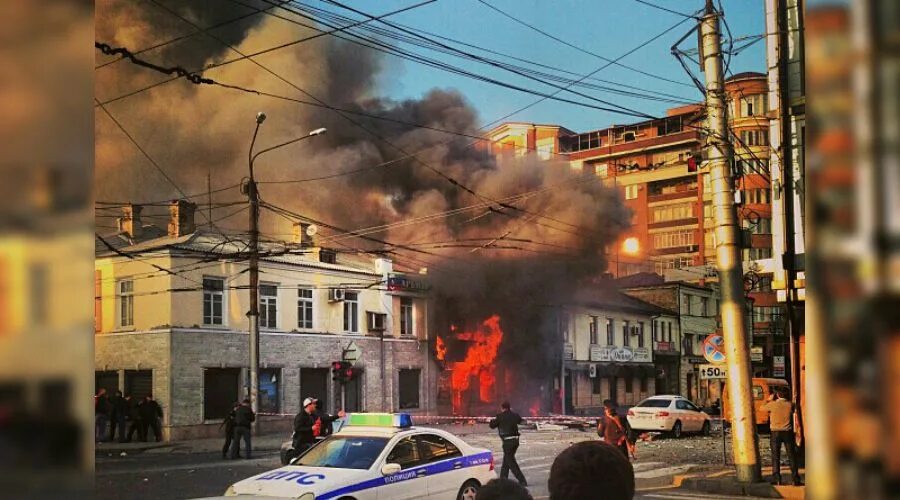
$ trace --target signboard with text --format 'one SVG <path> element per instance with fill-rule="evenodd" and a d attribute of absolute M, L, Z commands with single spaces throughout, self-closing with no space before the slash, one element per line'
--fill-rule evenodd
<path fill-rule="evenodd" d="M 785 377 L 785 356 L 773 356 L 773 377 Z"/>
<path fill-rule="evenodd" d="M 727 379 L 727 374 L 726 367 L 722 365 L 705 364 L 703 365 L 699 365 L 700 380 L 706 380 Z"/>
<path fill-rule="evenodd" d="M 753 346 L 750 351 L 751 357 L 751 362 L 762 362 L 764 358 L 764 351 L 762 346 Z"/>
<path fill-rule="evenodd" d="M 652 362 L 651 350 L 647 348 L 641 348 L 606 346 L 591 346 L 590 355 L 592 361 L 623 362 Z"/>

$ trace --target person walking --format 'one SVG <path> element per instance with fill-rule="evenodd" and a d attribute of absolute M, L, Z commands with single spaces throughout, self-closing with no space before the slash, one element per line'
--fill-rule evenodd
<path fill-rule="evenodd" d="M 627 431 L 618 415 L 613 403 L 608 404 L 604 403 L 604 418 L 598 422 L 598 435 L 604 439 L 604 441 L 620 450 L 627 460 L 629 457 L 629 449 L 627 437 Z"/>
<path fill-rule="evenodd" d="M 225 432 L 225 442 L 222 451 L 222 458 L 227 460 L 232 443 L 234 435 L 235 420 L 237 408 L 241 405 L 236 401 L 233 405 L 232 409 L 220 425 L 220 431 L 224 426 Z"/>
<path fill-rule="evenodd" d="M 511 410 L 510 403 L 505 401 L 501 405 L 501 412 L 489 422 L 490 429 L 498 429 L 498 434 L 502 441 L 502 446 L 504 454 L 500 477 L 505 479 L 508 478 L 510 470 L 522 486 L 527 486 L 527 482 L 517 462 L 515 455 L 520 444 L 519 440 L 520 436 L 518 426 L 522 421 L 521 416 Z"/>
<path fill-rule="evenodd" d="M 773 470 L 773 482 L 781 485 L 781 447 L 784 443 L 790 462 L 790 467 L 793 485 L 798 487 L 801 483 L 795 438 L 793 428 L 794 406 L 792 402 L 787 399 L 784 389 L 778 388 L 769 396 L 769 401 L 761 407 L 762 411 L 767 412 L 769 416 L 771 447 Z"/>
<path fill-rule="evenodd" d="M 125 399 L 127 403 L 127 407 L 129 424 L 126 438 L 126 442 L 131 442 L 136 432 L 140 441 L 146 441 L 145 432 L 140 414 L 140 402 L 135 398 L 128 394 Z"/>
<path fill-rule="evenodd" d="M 122 392 L 117 390 L 114 395 L 110 400 L 111 414 L 109 438 L 111 442 L 116 439 L 118 433 L 118 442 L 125 442 L 126 421 L 128 410 L 128 403 L 123 396 Z"/>
<path fill-rule="evenodd" d="M 103 442 L 107 435 L 107 428 L 111 413 L 111 406 L 106 388 L 100 388 L 95 396 L 95 440 L 98 442 Z"/>
<path fill-rule="evenodd" d="M 240 455 L 240 443 L 243 438 L 245 445 L 245 459 L 252 459 L 251 430 L 251 425 L 255 420 L 256 416 L 250 407 L 250 399 L 244 399 L 240 405 L 235 410 L 233 440 L 231 447 L 231 459 L 237 459 Z"/>
<path fill-rule="evenodd" d="M 139 410 L 142 427 L 142 440 L 146 442 L 149 438 L 149 430 L 153 430 L 155 441 L 161 442 L 161 425 L 160 420 L 163 415 L 161 407 L 152 397 L 152 395 L 147 395 L 139 406 Z"/>

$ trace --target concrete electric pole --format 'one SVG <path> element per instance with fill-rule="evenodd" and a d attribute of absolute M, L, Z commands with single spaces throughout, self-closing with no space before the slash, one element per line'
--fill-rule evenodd
<path fill-rule="evenodd" d="M 732 443 L 737 479 L 742 482 L 761 481 L 761 475 L 751 387 L 752 386 L 748 337 L 744 321 L 745 307 L 740 237 L 734 199 L 732 171 L 733 153 L 727 122 L 719 13 L 715 9 L 711 0 L 707 0 L 705 12 L 700 22 L 702 67 L 706 77 L 707 152 L 709 164 L 715 226 L 717 264 L 721 291 L 721 319 L 726 351 L 730 413 L 732 417 Z"/>

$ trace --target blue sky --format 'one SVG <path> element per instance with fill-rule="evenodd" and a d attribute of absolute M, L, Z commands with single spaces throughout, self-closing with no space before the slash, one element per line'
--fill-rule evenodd
<path fill-rule="evenodd" d="M 681 17 L 629 0 L 485 0 L 499 9 L 581 48 L 614 59 L 677 23 Z M 475 0 L 440 0 L 435 3 L 391 17 L 392 21 L 585 75 L 604 65 L 604 61 L 561 44 L 514 22 Z M 411 62 L 394 59 L 380 78 L 380 92 L 394 99 L 415 98 L 435 87 L 458 89 L 479 112 L 482 125 L 536 101 L 538 97 L 476 81 Z M 596 77 L 649 90 L 665 92 L 697 101 L 702 96 L 670 52 L 671 45 L 691 28 L 690 20 L 665 36 L 620 61 L 636 68 L 680 82 L 684 85 L 657 80 L 629 70 L 613 66 L 596 73 Z M 552 101 L 545 101 L 515 116 L 512 120 L 540 123 L 558 123 L 576 131 L 586 131 L 639 120 L 633 117 Z M 728 22 L 735 37 L 762 34 L 765 29 L 763 0 L 722 0 Z M 441 59 L 473 71 L 547 93 L 556 89 L 502 70 L 440 54 Z M 654 115 L 660 115 L 670 104 L 585 90 L 596 97 Z M 731 64 L 732 71 L 764 71 L 765 42 L 761 41 L 734 58 Z M 416 0 L 356 0 L 351 3 L 356 8 L 377 16 L 413 4 Z M 704 0 L 652 0 L 657 4 L 685 13 L 702 8 Z M 696 47 L 694 34 L 681 45 L 686 48 Z M 348 14 L 335 6 L 316 1 L 325 8 Z"/>

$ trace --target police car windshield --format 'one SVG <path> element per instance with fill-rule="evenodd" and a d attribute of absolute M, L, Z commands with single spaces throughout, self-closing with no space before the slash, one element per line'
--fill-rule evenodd
<path fill-rule="evenodd" d="M 364 470 L 370 468 L 387 444 L 388 439 L 381 437 L 331 436 L 312 448 L 306 453 L 297 459 L 293 464 L 300 466 L 357 469 Z"/>

